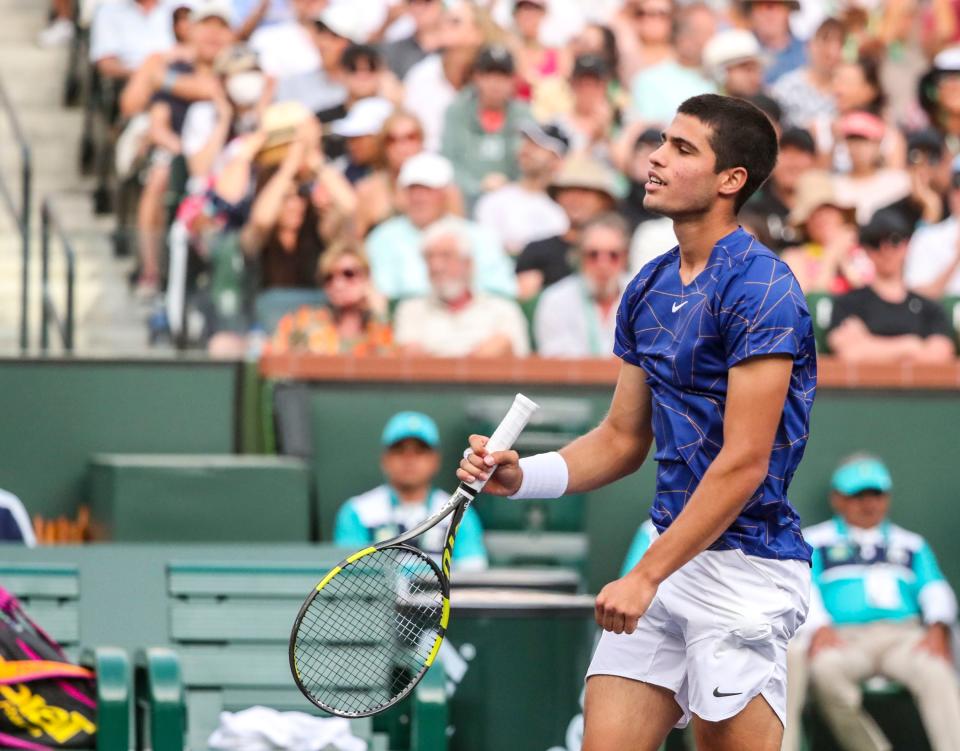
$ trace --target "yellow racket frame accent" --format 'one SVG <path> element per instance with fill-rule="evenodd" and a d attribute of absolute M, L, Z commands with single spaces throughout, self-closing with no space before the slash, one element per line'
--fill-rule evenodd
<path fill-rule="evenodd" d="M 317 592 L 321 590 L 342 570 L 342 566 L 336 566 L 322 579 L 316 587 Z M 376 548 L 372 547 L 368 547 L 352 555 L 346 559 L 346 563 L 352 563 L 359 559 L 376 551 Z"/>

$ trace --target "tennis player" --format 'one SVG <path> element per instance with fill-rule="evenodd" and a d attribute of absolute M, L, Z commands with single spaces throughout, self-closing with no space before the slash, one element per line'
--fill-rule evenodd
<path fill-rule="evenodd" d="M 737 212 L 770 174 L 777 158 L 777 138 L 771 123 L 757 108 L 741 100 L 707 94 L 685 100 L 652 156 L 644 207 L 672 218 L 679 246 L 647 264 L 627 287 L 618 312 L 615 352 L 623 361 L 609 412 L 598 427 L 558 451 L 519 459 L 514 451 L 486 454 L 484 436 L 473 436 L 458 474 L 462 481 L 493 474 L 484 491 L 516 498 L 547 498 L 593 490 L 637 471 L 656 440 L 657 482 L 651 517 L 658 535 L 634 569 L 604 587 L 596 599 L 596 620 L 604 630 L 587 674 L 584 751 L 657 750 L 673 726 L 683 727 L 693 718 L 697 747 L 703 751 L 775 751 L 780 748 L 785 712 L 787 642 L 807 615 L 810 549 L 802 538 L 798 516 L 787 500 L 787 489 L 805 448 L 816 377 L 814 337 L 804 298 L 788 267 L 737 224 Z"/>

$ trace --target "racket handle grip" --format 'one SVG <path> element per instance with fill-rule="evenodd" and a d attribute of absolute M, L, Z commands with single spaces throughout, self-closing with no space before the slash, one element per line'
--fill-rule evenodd
<path fill-rule="evenodd" d="M 534 412 L 539 409 L 539 405 L 518 392 L 507 414 L 497 427 L 487 443 L 486 450 L 491 453 L 510 449 L 528 423 Z M 487 482 L 478 479 L 466 484 L 479 493 Z M 488 472 L 491 476 L 495 468 L 491 468 Z"/>

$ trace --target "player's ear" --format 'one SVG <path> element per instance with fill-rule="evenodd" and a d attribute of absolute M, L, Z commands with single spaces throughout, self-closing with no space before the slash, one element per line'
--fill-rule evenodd
<path fill-rule="evenodd" d="M 738 166 L 725 170 L 720 173 L 720 180 L 718 190 L 721 196 L 728 197 L 732 197 L 743 189 L 748 178 L 748 173 L 746 168 Z"/>

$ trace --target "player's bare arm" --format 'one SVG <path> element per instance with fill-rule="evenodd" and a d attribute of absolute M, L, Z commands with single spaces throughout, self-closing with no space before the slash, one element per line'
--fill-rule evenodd
<path fill-rule="evenodd" d="M 643 463 L 653 441 L 651 422 L 651 395 L 641 368 L 623 361 L 609 412 L 596 428 L 570 443 L 559 452 L 568 467 L 567 493 L 582 493 L 602 487 L 635 472 Z M 520 487 L 524 475 L 516 451 L 488 453 L 485 448 L 488 437 L 474 434 L 470 438 L 470 453 L 462 461 L 456 476 L 462 481 L 489 480 L 483 492 L 502 496 L 513 495 Z"/>
<path fill-rule="evenodd" d="M 748 360 L 730 369 L 724 424 L 724 443 L 685 508 L 670 526 L 651 546 L 639 564 L 626 576 L 607 585 L 597 597 L 596 620 L 605 630 L 632 633 L 655 595 L 660 583 L 716 540 L 733 522 L 767 474 L 771 451 L 791 379 L 792 361 L 790 357 L 770 356 Z"/>

